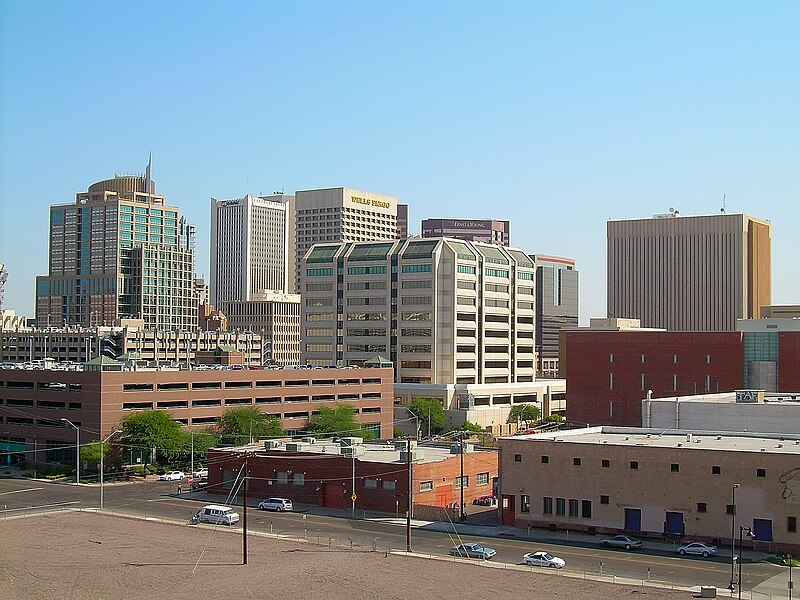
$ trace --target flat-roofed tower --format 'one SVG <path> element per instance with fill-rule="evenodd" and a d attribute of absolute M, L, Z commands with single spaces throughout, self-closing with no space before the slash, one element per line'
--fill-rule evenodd
<path fill-rule="evenodd" d="M 771 304 L 771 222 L 740 214 L 723 214 L 704 216 L 681 216 L 676 210 L 646 219 L 609 221 L 607 225 L 607 310 L 610 317 L 640 319 L 642 327 L 664 328 L 673 331 L 734 331 L 737 319 L 758 318 L 760 307 Z"/>

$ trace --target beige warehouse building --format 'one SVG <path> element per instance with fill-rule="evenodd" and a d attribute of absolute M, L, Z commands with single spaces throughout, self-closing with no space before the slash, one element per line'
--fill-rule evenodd
<path fill-rule="evenodd" d="M 800 515 L 800 435 L 787 436 L 710 431 L 698 432 L 650 429 L 599 427 L 500 439 L 500 490 L 502 522 L 520 527 L 533 526 L 611 534 L 623 532 L 642 538 L 703 540 L 730 546 L 732 525 L 751 528 L 755 538 L 745 544 L 767 552 L 800 552 L 797 520 Z M 733 484 L 737 484 L 735 512 L 733 508 Z"/>
<path fill-rule="evenodd" d="M 770 270 L 771 222 L 740 214 L 726 214 L 684 217 L 673 211 L 665 215 L 656 215 L 652 218 L 612 221 L 607 223 L 607 309 L 610 316 L 618 318 L 638 318 L 643 327 L 664 328 L 671 331 L 734 331 L 737 319 L 758 318 L 761 307 L 771 303 L 771 278 Z"/>

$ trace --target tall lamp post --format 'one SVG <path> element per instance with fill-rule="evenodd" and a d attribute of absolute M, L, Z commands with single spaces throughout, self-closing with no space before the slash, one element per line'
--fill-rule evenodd
<path fill-rule="evenodd" d="M 69 420 L 65 418 L 61 418 L 61 421 L 73 427 L 76 431 L 76 485 L 79 485 L 80 481 L 80 458 L 79 454 L 80 450 L 80 426 L 75 424 Z"/>
<path fill-rule="evenodd" d="M 730 591 L 734 589 L 735 579 L 735 544 L 736 510 L 736 489 L 740 487 L 740 483 L 734 483 L 732 486 L 732 499 L 731 522 L 731 577 L 729 587 Z"/>
<path fill-rule="evenodd" d="M 755 537 L 750 527 L 743 526 L 739 526 L 739 551 L 738 574 L 738 600 L 741 600 L 742 596 L 742 569 L 743 547 L 743 534 L 746 530 L 748 537 Z"/>
<path fill-rule="evenodd" d="M 100 510 L 104 510 L 104 464 L 105 444 L 115 435 L 122 432 L 122 430 L 115 430 L 108 435 L 105 439 L 101 441 L 100 446 Z"/>

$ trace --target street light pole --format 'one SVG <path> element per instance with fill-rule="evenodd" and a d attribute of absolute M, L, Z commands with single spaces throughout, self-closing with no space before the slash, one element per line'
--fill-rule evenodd
<path fill-rule="evenodd" d="M 76 485 L 79 485 L 80 481 L 80 458 L 79 454 L 80 450 L 80 426 L 76 425 L 72 422 L 65 418 L 61 418 L 61 421 L 66 423 L 73 427 L 76 431 Z"/>
<path fill-rule="evenodd" d="M 118 433 L 121 433 L 122 430 L 115 430 L 106 437 L 100 444 L 100 510 L 104 510 L 104 463 L 105 445 L 111 437 Z"/>
<path fill-rule="evenodd" d="M 739 525 L 739 550 L 738 573 L 738 600 L 741 600 L 742 596 L 742 570 L 743 548 L 743 533 L 746 529 L 748 536 L 753 537 L 752 529 L 749 527 Z"/>
<path fill-rule="evenodd" d="M 740 483 L 734 483 L 732 486 L 732 500 L 731 523 L 731 577 L 729 587 L 729 589 L 733 590 L 735 581 L 735 538 L 736 516 L 736 489 L 740 487 Z"/>
<path fill-rule="evenodd" d="M 355 504 L 356 500 L 355 483 L 355 453 L 356 445 L 351 446 L 352 458 L 352 469 L 351 492 L 351 517 L 355 519 Z"/>
<path fill-rule="evenodd" d="M 464 463 L 465 441 L 465 437 L 466 431 L 464 431 L 461 436 L 460 451 L 460 501 L 461 506 L 460 521 L 466 521 L 464 494 Z"/>

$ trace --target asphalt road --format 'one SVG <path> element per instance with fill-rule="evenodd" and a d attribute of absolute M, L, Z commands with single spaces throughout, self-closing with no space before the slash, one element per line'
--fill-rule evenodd
<path fill-rule="evenodd" d="M 656 554 L 646 551 L 626 551 L 562 542 L 534 543 L 522 540 L 487 536 L 459 536 L 454 527 L 445 532 L 412 528 L 412 549 L 416 553 L 444 556 L 450 547 L 464 541 L 477 541 L 498 550 L 493 562 L 521 564 L 523 553 L 539 550 L 546 550 L 564 559 L 567 571 L 599 575 L 602 561 L 602 575 L 667 582 L 679 586 L 712 585 L 725 589 L 730 579 L 730 564 L 725 557 L 707 559 Z M 303 506 L 298 506 L 295 513 L 276 513 L 248 509 L 248 529 L 269 534 L 278 534 L 325 545 L 368 550 L 404 550 L 406 546 L 406 531 L 404 526 L 391 522 L 337 517 L 317 514 L 311 506 L 308 512 L 302 512 Z M 0 523 L 5 527 L 14 522 L 11 518 L 25 513 L 76 508 L 100 508 L 100 486 L 54 483 L 37 480 L 3 479 L 0 483 Z M 205 498 L 179 498 L 175 495 L 177 482 L 139 481 L 104 485 L 104 508 L 108 511 L 140 517 L 171 519 L 186 522 L 203 505 L 211 502 Z M 775 566 L 763 563 L 747 563 L 743 568 L 744 589 L 750 589 L 776 573 Z M 485 533 L 492 528 L 480 528 Z"/>

